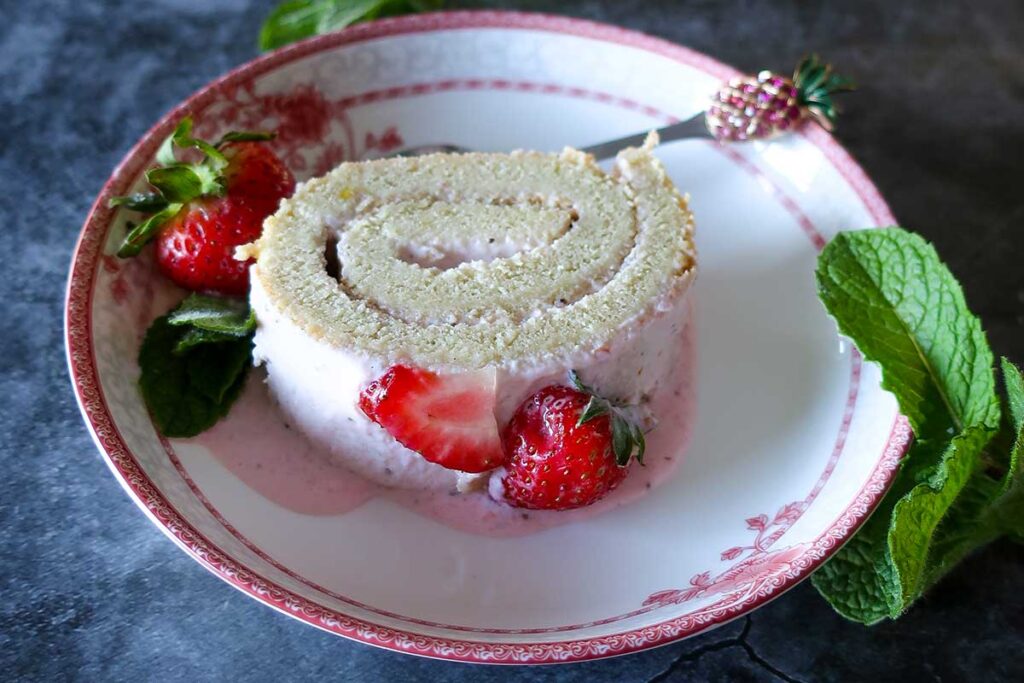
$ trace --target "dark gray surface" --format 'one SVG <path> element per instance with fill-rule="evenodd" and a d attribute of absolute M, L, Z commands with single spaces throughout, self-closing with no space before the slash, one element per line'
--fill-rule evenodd
<path fill-rule="evenodd" d="M 0 2 L 0 217 L 0 243 L 7 272 L 0 282 L 3 328 L 0 350 L 0 459 L 0 679 L 165 680 L 287 680 L 322 676 L 345 680 L 609 680 L 1024 680 L 1023 548 L 1000 542 L 967 562 L 904 619 L 869 629 L 843 622 L 805 584 L 745 619 L 701 637 L 626 658 L 562 667 L 497 669 L 446 664 L 380 651 L 324 634 L 282 616 L 229 588 L 174 547 L 133 505 L 107 471 L 80 421 L 65 370 L 61 325 L 65 277 L 71 248 L 89 206 L 109 172 L 136 139 L 168 108 L 216 75 L 252 57 L 258 25 L 271 2 L 156 0 L 148 2 Z M 1024 209 L 1021 164 L 1024 134 L 1024 7 L 1019 0 L 956 2 L 678 2 L 578 0 L 458 3 L 556 11 L 608 21 L 673 39 L 746 69 L 790 65 L 807 49 L 818 49 L 864 84 L 860 93 L 846 99 L 847 115 L 839 136 L 876 181 L 903 223 L 932 239 L 963 283 L 997 350 L 1024 361 Z"/>

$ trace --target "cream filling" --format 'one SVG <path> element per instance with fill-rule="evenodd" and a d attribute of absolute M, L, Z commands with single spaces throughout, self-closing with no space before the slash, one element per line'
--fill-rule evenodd
<path fill-rule="evenodd" d="M 369 357 L 350 348 L 339 348 L 311 337 L 274 307 L 261 284 L 257 266 L 253 271 L 250 301 L 258 321 L 254 344 L 254 362 L 266 366 L 269 389 L 289 423 L 347 467 L 370 480 L 386 486 L 415 489 L 473 490 L 485 487 L 489 473 L 469 475 L 434 465 L 404 446 L 363 414 L 357 403 L 362 387 L 385 372 L 395 359 Z M 544 386 L 565 383 L 567 371 L 572 368 L 604 395 L 644 407 L 663 382 L 670 382 L 679 368 L 679 337 L 687 321 L 686 281 L 668 293 L 600 350 L 578 350 L 566 358 L 546 358 L 537 362 L 513 361 L 497 366 L 495 417 L 500 430 L 524 400 Z M 658 418 L 648 415 L 650 425 Z"/>

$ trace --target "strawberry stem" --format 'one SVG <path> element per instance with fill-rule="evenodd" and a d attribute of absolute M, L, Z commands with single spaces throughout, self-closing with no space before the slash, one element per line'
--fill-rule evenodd
<path fill-rule="evenodd" d="M 158 166 L 147 171 L 146 179 L 155 191 L 138 193 L 109 199 L 109 207 L 123 207 L 152 215 L 140 225 L 131 228 L 119 247 L 117 255 L 122 258 L 135 257 L 149 240 L 156 236 L 165 223 L 175 217 L 180 210 L 192 200 L 209 196 L 223 196 L 227 190 L 223 173 L 229 161 L 220 148 L 231 142 L 266 141 L 275 138 L 275 133 L 255 131 L 233 131 L 226 134 L 214 145 L 192 136 L 193 122 L 191 116 L 186 116 L 177 125 L 172 133 L 162 143 L 156 155 Z M 203 153 L 203 159 L 196 163 L 188 163 L 177 160 L 175 149 L 196 149 Z"/>
<path fill-rule="evenodd" d="M 634 455 L 642 466 L 646 446 L 643 430 L 627 413 L 628 406 L 603 397 L 583 382 L 575 370 L 570 370 L 568 376 L 570 384 L 577 390 L 589 396 L 589 401 L 580 414 L 577 424 L 579 426 L 602 415 L 608 415 L 612 434 L 612 447 L 616 462 L 621 467 L 625 467 Z"/>

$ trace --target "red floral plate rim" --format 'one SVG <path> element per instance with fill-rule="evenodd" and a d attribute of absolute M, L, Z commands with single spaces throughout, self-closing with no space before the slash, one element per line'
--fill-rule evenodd
<path fill-rule="evenodd" d="M 613 43 L 652 52 L 722 78 L 736 74 L 736 70 L 693 50 L 642 33 L 602 23 L 545 14 L 495 11 L 455 11 L 407 16 L 359 25 L 336 33 L 312 38 L 250 61 L 203 87 L 160 119 L 125 156 L 104 185 L 85 222 L 72 259 L 66 296 L 65 321 L 67 359 L 81 413 L 108 465 L 127 492 L 167 536 L 209 570 L 238 589 L 288 615 L 332 633 L 391 650 L 456 661 L 512 664 L 584 661 L 640 651 L 691 636 L 730 621 L 774 599 L 811 574 L 861 526 L 887 490 L 912 437 L 905 419 L 898 419 L 868 481 L 853 502 L 800 558 L 787 558 L 787 569 L 736 600 L 735 595 L 653 625 L 608 635 L 557 641 L 494 642 L 422 635 L 356 618 L 324 607 L 260 577 L 230 558 L 183 518 L 150 479 L 126 445 L 111 416 L 102 393 L 93 356 L 91 308 L 94 280 L 109 222 L 108 199 L 120 193 L 149 156 L 144 153 L 165 137 L 180 116 L 211 101 L 223 88 L 324 50 L 383 37 L 443 30 L 493 28 L 551 32 Z M 887 205 L 864 171 L 835 139 L 815 126 L 799 133 L 818 148 L 846 180 L 879 224 L 896 223 Z"/>

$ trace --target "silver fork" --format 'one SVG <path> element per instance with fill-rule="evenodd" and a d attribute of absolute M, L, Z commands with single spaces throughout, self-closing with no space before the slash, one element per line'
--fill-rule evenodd
<path fill-rule="evenodd" d="M 712 98 L 706 110 L 686 120 L 656 129 L 662 142 L 691 138 L 708 138 L 724 142 L 737 142 L 769 139 L 793 130 L 809 120 L 831 131 L 838 111 L 832 101 L 832 95 L 854 89 L 852 82 L 833 72 L 832 67 L 815 55 L 809 55 L 802 60 L 791 77 L 765 70 L 754 76 L 737 76 L 722 84 Z M 607 141 L 581 149 L 599 160 L 612 157 L 624 147 L 641 145 L 647 137 L 643 132 Z M 457 145 L 441 144 L 409 147 L 388 156 L 415 156 L 433 153 L 455 153 L 473 151 Z"/>
<path fill-rule="evenodd" d="M 657 129 L 661 142 L 665 143 L 688 138 L 700 138 L 715 139 L 706 122 L 706 114 L 702 112 L 692 118 Z M 630 146 L 640 146 L 649 133 L 643 132 L 603 142 L 588 147 L 580 148 L 582 152 L 592 154 L 598 161 L 613 157 L 621 150 Z M 393 157 L 402 156 L 417 156 L 436 153 L 461 153 L 473 151 L 465 147 L 451 144 L 413 146 L 388 155 Z"/>

